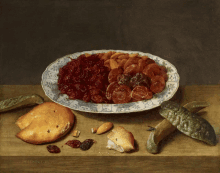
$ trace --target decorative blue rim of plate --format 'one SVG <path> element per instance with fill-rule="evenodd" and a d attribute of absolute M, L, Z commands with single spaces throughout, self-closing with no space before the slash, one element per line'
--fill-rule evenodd
<path fill-rule="evenodd" d="M 112 50 L 93 50 L 91 51 L 86 51 L 70 54 L 58 59 L 49 65 L 43 73 L 42 78 L 41 84 L 46 96 L 54 102 L 74 110 L 85 112 L 96 113 L 105 113 L 109 114 L 114 113 L 124 113 L 139 112 L 149 110 L 160 106 L 162 102 L 166 101 L 172 98 L 177 91 L 179 87 L 179 82 L 180 78 L 176 68 L 169 62 L 157 56 L 147 53 L 136 51 Z M 147 56 L 155 61 L 158 65 L 162 65 L 166 67 L 168 76 L 168 80 L 166 83 L 165 89 L 160 93 L 154 95 L 152 99 L 143 101 L 133 102 L 122 104 L 98 104 L 89 102 L 85 102 L 81 100 L 72 100 L 67 98 L 69 97 L 65 94 L 60 94 L 57 83 L 58 79 L 59 68 L 60 68 L 67 64 L 71 59 L 69 58 L 76 59 L 81 55 L 86 53 L 91 54 L 104 53 L 110 51 L 121 52 L 131 54 L 137 53 L 141 56 Z"/>

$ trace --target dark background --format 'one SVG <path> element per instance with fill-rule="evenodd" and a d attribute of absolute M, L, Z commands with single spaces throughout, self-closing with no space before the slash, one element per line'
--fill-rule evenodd
<path fill-rule="evenodd" d="M 130 50 L 146 52 L 156 55 L 171 62 L 176 67 L 181 78 L 180 85 L 220 84 L 220 23 L 220 0 L 0 0 L 0 84 L 40 84 L 41 80 L 41 75 L 48 65 L 57 59 L 66 55 L 82 51 L 106 49 L 126 50 Z"/>

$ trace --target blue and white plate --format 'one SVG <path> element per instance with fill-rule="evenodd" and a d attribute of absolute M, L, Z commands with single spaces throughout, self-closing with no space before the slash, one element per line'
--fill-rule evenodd
<path fill-rule="evenodd" d="M 95 50 L 89 51 L 79 52 L 65 56 L 56 60 L 56 61 L 50 64 L 42 74 L 42 79 L 41 84 L 44 91 L 47 97 L 48 97 L 53 101 L 59 104 L 69 108 L 75 110 L 86 112 L 97 113 L 123 113 L 138 112 L 152 109 L 157 107 L 161 105 L 161 103 L 170 99 L 171 99 L 176 92 L 179 86 L 179 82 L 180 78 L 176 68 L 172 64 L 165 60 L 157 56 L 147 53 L 135 51 L 111 50 Z M 59 94 L 58 85 L 57 86 L 59 69 L 68 63 L 71 59 L 69 58 L 75 59 L 81 55 L 86 53 L 91 54 L 104 53 L 109 51 L 122 52 L 132 54 L 137 53 L 141 56 L 147 56 L 155 61 L 157 64 L 165 66 L 168 71 L 168 81 L 166 82 L 166 86 L 164 90 L 160 93 L 154 95 L 152 99 L 148 100 L 141 101 L 128 103 L 124 104 L 98 104 L 89 102 L 85 102 L 81 100 L 70 100 L 66 94 Z"/>

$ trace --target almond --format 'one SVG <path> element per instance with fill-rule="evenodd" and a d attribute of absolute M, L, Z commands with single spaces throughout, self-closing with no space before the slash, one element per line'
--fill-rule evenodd
<path fill-rule="evenodd" d="M 108 131 L 113 127 L 113 123 L 109 122 L 107 122 L 103 124 L 98 128 L 96 133 L 98 134 L 102 134 Z"/>

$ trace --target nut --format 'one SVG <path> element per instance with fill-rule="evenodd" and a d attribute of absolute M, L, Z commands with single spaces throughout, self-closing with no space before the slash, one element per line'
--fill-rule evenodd
<path fill-rule="evenodd" d="M 109 122 L 107 122 L 103 124 L 98 128 L 96 133 L 98 134 L 102 134 L 108 131 L 113 127 L 113 123 Z"/>

